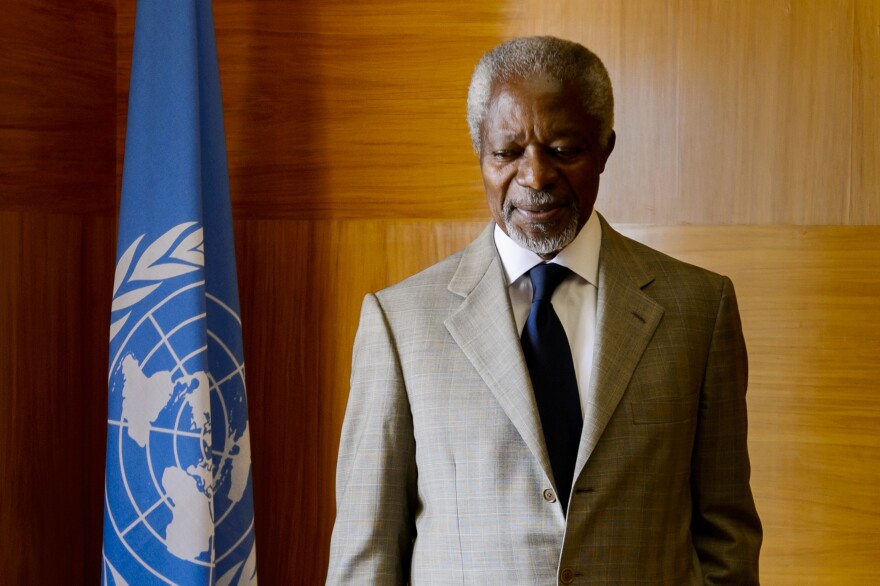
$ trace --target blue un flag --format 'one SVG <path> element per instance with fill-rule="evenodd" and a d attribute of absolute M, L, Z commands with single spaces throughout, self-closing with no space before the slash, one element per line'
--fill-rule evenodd
<path fill-rule="evenodd" d="M 112 312 L 108 382 L 109 404 L 103 551 L 103 584 L 174 584 L 257 584 L 249 435 L 240 320 L 220 86 L 210 0 L 150 0 L 137 3 L 136 22 Z"/>

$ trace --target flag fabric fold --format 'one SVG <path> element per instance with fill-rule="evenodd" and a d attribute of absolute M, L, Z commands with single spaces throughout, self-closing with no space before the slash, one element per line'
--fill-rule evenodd
<path fill-rule="evenodd" d="M 223 585 L 256 584 L 256 558 L 248 417 L 224 127 L 213 19 L 210 0 L 150 0 L 137 3 L 115 277 L 113 287 L 108 378 L 108 419 L 102 584 L 138 584 Z"/>

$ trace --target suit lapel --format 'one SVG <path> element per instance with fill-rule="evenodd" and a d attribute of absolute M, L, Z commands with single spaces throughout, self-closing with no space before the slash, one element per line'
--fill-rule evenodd
<path fill-rule="evenodd" d="M 600 254 L 597 306 L 597 328 L 594 347 L 593 369 L 590 382 L 589 397 L 575 472 L 577 478 L 593 451 L 617 406 L 639 362 L 663 315 L 663 309 L 642 290 L 653 281 L 653 276 L 641 260 L 634 254 L 625 238 L 611 228 L 600 215 L 602 223 L 602 242 Z"/>
<path fill-rule="evenodd" d="M 464 251 L 458 268 L 449 285 L 450 291 L 465 298 L 460 307 L 445 322 L 448 331 L 478 372 L 539 462 L 549 479 L 552 474 L 539 416 L 506 289 L 506 281 L 492 236 L 494 224 L 490 224 L 478 238 Z M 652 274 L 632 251 L 625 238 L 611 228 L 601 216 L 602 228 L 597 305 L 597 327 L 589 397 L 575 472 L 576 479 L 588 460 L 618 405 L 629 382 L 663 314 L 663 309 L 642 290 L 654 280 Z"/>
<path fill-rule="evenodd" d="M 510 304 L 502 265 L 494 245 L 493 234 L 494 224 L 490 224 L 477 240 L 465 249 L 459 266 L 449 285 L 450 291 L 465 298 L 458 310 L 447 318 L 445 324 L 451 335 L 480 375 L 541 465 L 548 477 L 552 475 L 539 417 Z"/>

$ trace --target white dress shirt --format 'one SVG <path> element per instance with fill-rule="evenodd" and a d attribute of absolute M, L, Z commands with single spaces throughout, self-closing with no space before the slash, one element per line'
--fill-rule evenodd
<path fill-rule="evenodd" d="M 582 414 L 589 403 L 587 395 L 592 368 L 594 343 L 595 339 L 599 254 L 601 243 L 601 225 L 594 210 L 574 241 L 557 254 L 549 263 L 556 263 L 569 268 L 573 272 L 554 291 L 551 302 L 565 330 L 572 353 L 579 392 Z M 518 245 L 496 225 L 494 232 L 495 244 L 500 256 L 507 279 L 509 295 L 518 331 L 521 333 L 530 312 L 532 296 L 532 285 L 527 273 L 535 266 L 545 261 L 536 254 Z"/>

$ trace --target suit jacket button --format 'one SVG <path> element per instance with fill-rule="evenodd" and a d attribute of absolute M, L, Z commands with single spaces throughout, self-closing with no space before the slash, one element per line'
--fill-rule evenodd
<path fill-rule="evenodd" d="M 546 501 L 552 503 L 557 501 L 556 496 L 553 490 L 549 488 L 543 491 L 543 497 Z"/>
<path fill-rule="evenodd" d="M 572 583 L 574 581 L 575 573 L 573 569 L 569 567 L 561 569 L 560 576 L 560 580 L 562 583 L 567 585 Z"/>

